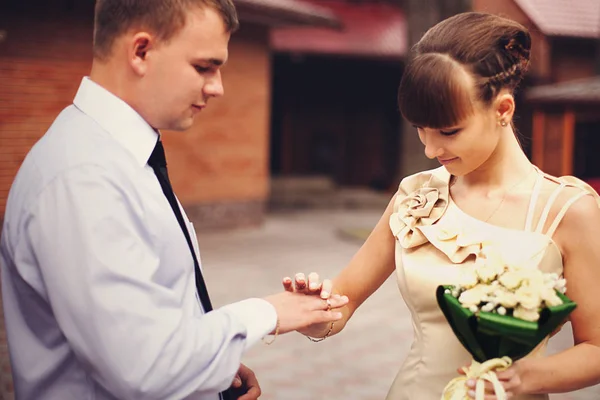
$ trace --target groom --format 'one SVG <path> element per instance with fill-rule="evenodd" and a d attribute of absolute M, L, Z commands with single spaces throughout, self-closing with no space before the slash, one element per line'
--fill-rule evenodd
<path fill-rule="evenodd" d="M 237 16 L 231 0 L 98 0 L 96 5 L 93 66 L 90 76 L 83 79 L 72 106 L 67 107 L 25 158 L 9 194 L 0 246 L 3 300 L 16 396 L 19 400 L 120 399 L 223 399 L 230 395 L 229 386 L 244 387 L 240 399 L 253 400 L 261 394 L 254 373 L 239 363 L 244 352 L 268 334 L 281 334 L 314 324 L 339 319 L 342 315 L 329 309 L 343 306 L 348 299 L 331 299 L 330 303 L 313 296 L 284 292 L 262 299 L 248 299 L 213 311 L 201 270 L 195 234 L 170 185 L 160 130 L 185 131 L 211 98 L 223 95 L 220 68 L 227 60 L 229 35 L 238 27 Z"/>

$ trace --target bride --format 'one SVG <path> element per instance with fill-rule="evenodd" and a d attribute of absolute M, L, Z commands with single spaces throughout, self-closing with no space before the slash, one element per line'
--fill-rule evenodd
<path fill-rule="evenodd" d="M 579 305 L 571 315 L 575 346 L 553 356 L 545 356 L 546 340 L 529 355 L 498 375 L 510 398 L 521 400 L 548 399 L 548 394 L 571 391 L 600 383 L 600 312 L 598 293 L 600 286 L 600 213 L 598 196 L 588 185 L 573 177 L 552 177 L 534 166 L 522 151 L 512 124 L 515 108 L 514 91 L 522 80 L 530 62 L 531 37 L 525 27 L 509 19 L 482 13 L 463 13 L 443 21 L 429 30 L 414 48 L 414 56 L 405 69 L 399 91 L 400 111 L 415 127 L 428 158 L 437 158 L 442 166 L 404 178 L 376 227 L 346 268 L 332 281 L 320 282 L 317 274 L 297 274 L 294 280 L 285 277 L 283 284 L 286 290 L 318 295 L 325 299 L 332 295 L 347 295 L 351 301 L 343 310 L 344 319 L 333 324 L 314 325 L 300 332 L 317 342 L 340 332 L 359 306 L 395 271 L 403 299 L 411 311 L 415 340 L 388 394 L 387 400 L 439 400 L 446 384 L 457 375 L 457 369 L 470 363 L 471 357 L 456 338 L 437 305 L 435 294 L 437 285 L 455 283 L 461 270 L 475 262 L 481 243 L 491 244 L 506 259 L 514 263 L 535 263 L 541 270 L 566 276 L 568 296 Z M 492 388 L 488 386 L 486 399 L 495 399 Z M 473 382 L 466 382 L 471 390 Z"/>

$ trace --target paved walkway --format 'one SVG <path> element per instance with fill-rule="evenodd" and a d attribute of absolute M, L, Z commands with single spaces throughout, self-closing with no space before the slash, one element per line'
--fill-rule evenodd
<path fill-rule="evenodd" d="M 410 317 L 392 276 L 357 312 L 342 333 L 321 343 L 312 343 L 300 335 L 293 333 L 278 338 L 276 343 L 270 346 L 260 344 L 251 349 L 243 361 L 257 373 L 264 393 L 262 400 L 382 400 L 409 349 L 412 337 Z M 281 277 L 295 273 L 316 271 L 327 277 L 332 277 L 348 262 L 361 243 L 341 237 L 339 229 L 372 227 L 379 217 L 379 213 L 366 211 L 311 211 L 271 215 L 264 226 L 258 229 L 230 232 L 198 233 L 205 272 L 215 306 L 250 297 L 260 297 L 279 291 Z M 600 386 L 576 393 L 552 396 L 552 400 L 599 400 Z M 551 352 L 573 344 L 568 327 L 551 341 Z"/>

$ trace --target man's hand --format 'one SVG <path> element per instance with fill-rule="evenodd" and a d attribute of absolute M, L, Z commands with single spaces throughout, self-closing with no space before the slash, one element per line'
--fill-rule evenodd
<path fill-rule="evenodd" d="M 238 373 L 234 379 L 232 384 L 232 388 L 237 389 L 242 389 L 238 391 L 233 391 L 241 394 L 242 395 L 236 399 L 239 400 L 256 400 L 261 394 L 261 389 L 259 385 L 258 381 L 253 371 L 241 363 Z"/>
<path fill-rule="evenodd" d="M 334 296 L 327 299 L 323 299 L 318 296 L 312 296 L 297 292 L 284 291 L 266 298 L 275 308 L 280 324 L 279 333 L 283 334 L 291 331 L 300 330 L 316 324 L 324 324 L 340 320 L 343 316 L 338 309 L 344 306 L 349 302 L 347 296 Z"/>

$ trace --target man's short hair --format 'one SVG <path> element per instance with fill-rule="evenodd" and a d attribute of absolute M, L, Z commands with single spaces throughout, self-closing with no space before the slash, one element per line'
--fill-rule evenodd
<path fill-rule="evenodd" d="M 97 0 L 95 8 L 94 47 L 94 58 L 105 59 L 110 55 L 115 39 L 129 30 L 133 28 L 145 29 L 157 36 L 160 41 L 167 41 L 180 31 L 186 23 L 186 15 L 192 7 L 204 8 L 211 8 L 219 13 L 223 20 L 227 31 L 232 33 L 238 29 L 239 25 L 237 13 L 232 0 Z"/>

